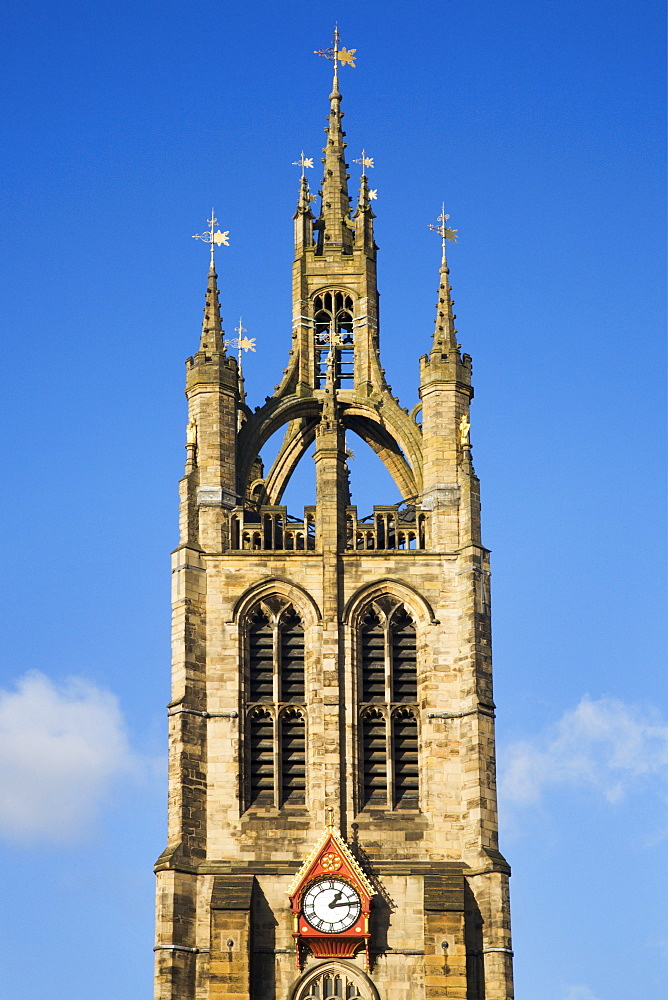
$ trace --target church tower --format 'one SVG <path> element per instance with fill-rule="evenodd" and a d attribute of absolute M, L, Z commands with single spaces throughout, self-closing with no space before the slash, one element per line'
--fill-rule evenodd
<path fill-rule="evenodd" d="M 181 486 L 181 538 L 173 558 L 173 687 L 170 705 L 168 846 L 157 862 L 156 1000 L 441 1000 L 511 1000 L 513 993 L 507 863 L 498 851 L 490 633 L 489 554 L 481 543 L 479 485 L 472 465 L 469 426 L 471 360 L 457 342 L 446 255 L 447 217 L 441 214 L 442 255 L 435 332 L 419 362 L 419 403 L 410 414 L 393 396 L 381 365 L 375 241 L 365 153 L 356 207 L 350 201 L 338 71 L 355 58 L 336 38 L 327 54 L 334 66 L 317 218 L 305 173 L 305 156 L 294 223 L 293 322 L 288 364 L 277 390 L 254 412 L 247 406 L 239 361 L 226 351 L 213 250 L 225 237 L 210 219 L 211 260 L 199 350 L 186 361 L 187 459 Z M 362 437 L 388 469 L 404 499 L 374 506 L 372 517 L 360 517 L 350 498 L 345 431 Z M 281 501 L 292 472 L 314 444 L 316 502 L 296 518 Z M 283 437 L 272 467 L 264 471 L 259 452 L 274 433 Z"/>

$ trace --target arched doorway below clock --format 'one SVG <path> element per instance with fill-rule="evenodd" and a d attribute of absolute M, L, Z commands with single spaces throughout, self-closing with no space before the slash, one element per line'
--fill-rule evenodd
<path fill-rule="evenodd" d="M 379 1000 L 377 990 L 363 971 L 351 965 L 341 963 L 325 962 L 306 972 L 297 983 L 291 995 L 291 1000 Z"/>

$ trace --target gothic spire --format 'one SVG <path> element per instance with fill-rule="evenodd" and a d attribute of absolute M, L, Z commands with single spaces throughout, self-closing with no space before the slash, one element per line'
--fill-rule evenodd
<path fill-rule="evenodd" d="M 302 175 L 300 182 L 300 188 L 297 209 L 297 213 L 303 215 L 309 215 L 312 217 L 310 206 L 311 202 L 311 197 L 307 178 Z"/>
<path fill-rule="evenodd" d="M 215 229 L 217 221 L 213 210 L 209 221 L 209 229 L 202 234 L 198 234 L 192 237 L 209 244 L 210 248 L 210 264 L 209 269 L 200 347 L 200 351 L 217 351 L 225 354 L 225 349 L 220 310 L 219 293 L 217 285 L 217 274 L 215 268 L 215 246 L 220 245 L 229 245 L 229 232 L 223 232 Z"/>
<path fill-rule="evenodd" d="M 300 188 L 296 217 L 301 214 L 303 215 L 307 214 L 312 216 L 310 206 L 313 199 L 310 193 L 306 172 L 306 168 L 313 168 L 313 158 L 306 157 L 302 149 L 299 160 L 293 161 L 293 165 L 301 167 Z"/>
<path fill-rule="evenodd" d="M 305 172 L 307 168 L 313 168 L 313 159 L 305 157 L 303 150 L 299 160 L 292 163 L 301 167 L 301 173 L 299 194 L 297 208 L 293 217 L 295 224 L 295 249 L 297 254 L 305 248 L 312 246 L 314 218 L 311 209 L 311 204 L 314 199 L 311 195 L 307 178 Z"/>
<path fill-rule="evenodd" d="M 447 263 L 446 246 L 448 239 L 456 243 L 457 231 L 446 227 L 449 216 L 445 214 L 443 205 L 442 211 L 438 219 L 439 225 L 428 227 L 441 235 L 442 250 L 438 296 L 437 310 L 432 348 L 432 353 L 443 353 L 454 352 L 458 356 L 459 347 L 456 337 L 457 332 L 454 325 L 455 316 L 452 310 L 453 302 L 451 298 L 451 290 L 449 282 L 449 271 Z"/>
<path fill-rule="evenodd" d="M 376 249 L 373 231 L 373 220 L 375 216 L 371 208 L 371 202 L 376 196 L 376 192 L 369 189 L 366 169 L 374 165 L 373 158 L 367 156 L 364 149 L 360 158 L 353 162 L 362 165 L 362 173 L 358 203 L 355 215 L 355 245 L 362 248 L 370 254 L 374 254 Z"/>
<path fill-rule="evenodd" d="M 200 351 L 214 351 L 225 353 L 219 297 L 217 282 L 217 275 L 212 263 L 208 275 L 207 289 L 206 294 L 200 346 Z"/>
<path fill-rule="evenodd" d="M 324 247 L 340 249 L 345 253 L 351 253 L 353 244 L 352 225 L 350 217 L 350 202 L 347 183 L 349 178 L 345 158 L 345 133 L 342 128 L 341 94 L 339 89 L 338 68 L 340 63 L 354 65 L 354 50 L 339 49 L 339 30 L 335 30 L 333 48 L 317 52 L 332 60 L 334 64 L 332 90 L 329 96 L 330 112 L 325 130 L 327 137 L 323 161 L 324 173 L 321 193 L 322 197 L 320 214 L 316 227 L 319 231 L 318 250 L 321 254 Z"/>

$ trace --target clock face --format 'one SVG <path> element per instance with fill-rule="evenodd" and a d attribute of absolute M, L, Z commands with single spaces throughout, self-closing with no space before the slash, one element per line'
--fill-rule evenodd
<path fill-rule="evenodd" d="M 302 909 L 304 917 L 313 928 L 324 933 L 333 934 L 348 930 L 357 920 L 361 911 L 360 897 L 354 887 L 347 882 L 336 878 L 324 878 L 309 886 L 302 897 Z"/>

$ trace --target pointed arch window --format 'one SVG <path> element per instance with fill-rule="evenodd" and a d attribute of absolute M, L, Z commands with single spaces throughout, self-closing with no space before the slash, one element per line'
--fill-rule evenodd
<path fill-rule="evenodd" d="M 315 330 L 315 388 L 322 388 L 325 383 L 328 358 L 331 350 L 335 350 L 335 369 L 336 387 L 340 388 L 342 383 L 351 383 L 354 379 L 354 348 L 353 301 L 351 296 L 339 290 L 331 290 L 315 296 L 313 303 Z"/>
<path fill-rule="evenodd" d="M 357 640 L 358 654 L 359 756 L 360 770 L 359 793 L 360 805 L 390 808 L 417 808 L 419 804 L 419 752 L 417 638 L 415 622 L 407 608 L 395 598 L 386 597 L 374 601 L 360 617 Z"/>
<path fill-rule="evenodd" d="M 288 802 L 293 804 L 305 801 L 306 779 L 305 641 L 303 621 L 293 605 L 281 598 L 266 598 L 250 611 L 242 626 L 244 658 L 244 681 L 246 772 L 244 787 L 245 806 L 267 805 L 279 807 Z"/>
<path fill-rule="evenodd" d="M 339 962 L 333 963 L 321 964 L 314 969 L 306 971 L 294 994 L 294 1000 L 370 1000 L 378 994 L 362 971 L 352 966 Z"/>

